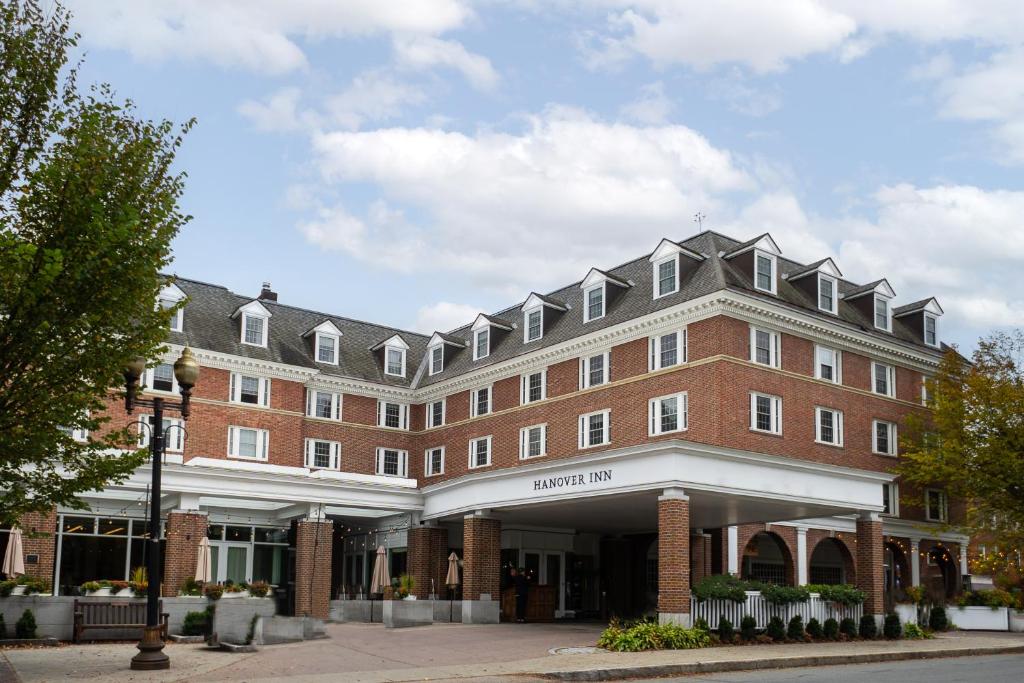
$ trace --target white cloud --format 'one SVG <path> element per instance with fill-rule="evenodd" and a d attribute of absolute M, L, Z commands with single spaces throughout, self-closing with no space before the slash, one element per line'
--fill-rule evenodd
<path fill-rule="evenodd" d="M 470 52 L 459 42 L 426 36 L 410 37 L 404 36 L 395 38 L 394 45 L 396 59 L 401 66 L 418 70 L 431 69 L 437 67 L 447 67 L 460 72 L 475 87 L 481 90 L 493 90 L 499 82 L 499 76 L 487 58 Z"/>
<path fill-rule="evenodd" d="M 465 304 L 442 301 L 419 308 L 413 327 L 413 330 L 426 334 L 430 334 L 436 331 L 446 332 L 467 324 L 473 321 L 477 314 L 481 312 L 480 308 Z"/>
<path fill-rule="evenodd" d="M 707 94 L 711 99 L 724 102 L 732 110 L 752 117 L 762 117 L 779 109 L 782 105 L 782 99 L 777 88 L 768 89 L 751 86 L 738 67 L 733 67 L 725 76 L 712 79 L 708 84 Z"/>
<path fill-rule="evenodd" d="M 272 94 L 265 101 L 251 100 L 245 100 L 238 107 L 238 112 L 250 121 L 256 129 L 265 132 L 287 132 L 306 129 L 317 124 L 318 117 L 310 111 L 299 111 L 298 106 L 301 95 L 300 90 L 294 87 L 286 87 Z"/>
<path fill-rule="evenodd" d="M 622 107 L 621 112 L 625 117 L 643 124 L 661 124 L 666 122 L 674 107 L 672 100 L 666 95 L 664 85 L 660 80 L 640 87 L 640 98 Z"/>
<path fill-rule="evenodd" d="M 398 117 L 406 105 L 414 105 L 423 103 L 427 97 L 421 89 L 413 85 L 399 81 L 392 76 L 378 70 L 373 70 L 357 76 L 345 90 L 327 99 L 326 108 L 332 119 L 341 126 L 347 129 L 357 129 L 365 121 L 381 121 Z"/>

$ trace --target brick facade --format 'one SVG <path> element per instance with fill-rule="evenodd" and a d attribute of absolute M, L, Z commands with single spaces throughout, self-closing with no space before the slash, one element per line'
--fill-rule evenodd
<path fill-rule="evenodd" d="M 448 566 L 448 531 L 445 527 L 431 526 L 414 526 L 408 530 L 407 556 L 408 560 L 408 572 L 415 582 L 413 593 L 417 598 L 426 599 L 432 592 L 440 597 L 448 594 L 445 582 Z"/>
<path fill-rule="evenodd" d="M 658 499 L 658 612 L 664 614 L 690 614 L 690 543 L 689 502 L 682 494 L 668 493 Z"/>
<path fill-rule="evenodd" d="M 698 534 L 691 535 L 690 544 L 691 558 L 690 562 L 691 570 L 691 585 L 695 584 L 707 576 L 712 575 L 712 563 L 710 535 Z"/>
<path fill-rule="evenodd" d="M 165 531 L 166 538 L 162 592 L 163 597 L 175 597 L 186 580 L 195 577 L 197 566 L 199 543 L 207 533 L 207 513 L 195 512 L 172 511 L 167 516 Z"/>
<path fill-rule="evenodd" d="M 56 547 L 55 537 L 57 514 L 55 509 L 45 512 L 27 513 L 20 518 L 19 525 L 23 533 L 22 539 L 25 558 L 25 569 L 26 575 L 50 581 L 53 579 Z M 33 563 L 28 561 L 29 556 L 35 556 L 38 560 Z"/>
<path fill-rule="evenodd" d="M 881 521 L 877 519 L 866 519 L 862 517 L 857 519 L 856 560 L 856 586 L 865 593 L 864 614 L 879 615 L 884 614 L 884 577 L 883 570 L 884 544 Z"/>
<path fill-rule="evenodd" d="M 489 594 L 493 600 L 499 600 L 500 578 L 501 520 L 473 515 L 466 515 L 463 524 L 463 544 L 464 560 L 463 575 L 464 581 L 463 600 L 480 600 L 482 594 Z"/>
<path fill-rule="evenodd" d="M 317 618 L 326 619 L 329 615 L 332 556 L 333 522 L 329 520 L 322 521 L 307 519 L 299 522 L 297 526 L 295 561 L 295 616 L 309 615 Z"/>

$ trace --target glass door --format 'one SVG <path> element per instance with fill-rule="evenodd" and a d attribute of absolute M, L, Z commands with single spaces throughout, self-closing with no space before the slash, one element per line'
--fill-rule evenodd
<path fill-rule="evenodd" d="M 211 574 L 216 582 L 223 583 L 229 580 L 234 583 L 248 582 L 250 574 L 249 569 L 249 557 L 250 545 L 221 542 L 210 543 L 211 549 Z"/>

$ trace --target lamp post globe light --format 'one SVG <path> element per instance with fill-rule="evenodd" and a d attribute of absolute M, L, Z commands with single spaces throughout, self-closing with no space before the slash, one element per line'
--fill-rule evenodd
<path fill-rule="evenodd" d="M 186 347 L 174 364 L 174 373 L 182 398 L 180 402 L 166 400 L 161 397 L 139 398 L 139 380 L 146 368 L 146 359 L 138 356 L 127 363 L 124 372 L 126 389 L 125 400 L 125 410 L 130 416 L 136 406 L 153 408 L 153 416 L 150 428 L 151 474 L 150 511 L 147 555 L 147 600 L 146 623 L 142 638 L 137 646 L 140 652 L 131 659 L 131 670 L 157 670 L 170 668 L 170 658 L 163 652 L 164 644 L 160 633 L 159 604 L 161 580 L 160 518 L 161 500 L 161 470 L 164 453 L 164 440 L 163 417 L 164 410 L 177 411 L 186 421 L 190 413 L 190 399 L 193 388 L 198 380 L 200 367 L 190 348 Z"/>

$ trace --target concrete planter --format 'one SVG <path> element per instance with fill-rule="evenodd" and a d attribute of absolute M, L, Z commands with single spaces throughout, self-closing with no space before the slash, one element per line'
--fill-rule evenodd
<path fill-rule="evenodd" d="M 87 591 L 86 594 L 87 597 L 108 597 L 112 595 L 111 587 L 105 587 L 94 591 Z"/>
<path fill-rule="evenodd" d="M 117 592 L 112 594 L 113 597 L 126 598 L 135 598 L 135 590 L 130 587 L 121 589 Z"/>
<path fill-rule="evenodd" d="M 26 586 L 22 585 L 17 585 L 13 587 L 11 594 L 12 596 L 16 596 L 25 595 L 26 591 Z"/>
<path fill-rule="evenodd" d="M 1009 613 L 1009 627 L 1012 632 L 1024 632 L 1024 611 L 1010 610 Z"/>
<path fill-rule="evenodd" d="M 222 599 L 226 599 L 243 598 L 250 597 L 249 590 L 244 590 L 239 592 L 231 592 L 225 591 L 222 596 Z"/>
<path fill-rule="evenodd" d="M 948 613 L 954 625 L 961 630 L 976 630 L 1009 631 L 1009 608 L 1004 607 L 994 608 L 982 606 L 968 606 L 966 607 L 950 607 Z"/>
<path fill-rule="evenodd" d="M 434 609 L 432 602 L 427 600 L 422 601 L 410 600 L 386 600 L 383 604 L 383 622 L 386 628 L 400 628 L 427 625 L 433 624 Z"/>
<path fill-rule="evenodd" d="M 895 612 L 899 617 L 901 624 L 911 623 L 918 624 L 918 609 L 916 604 L 905 604 L 901 603 L 895 605 Z"/>

